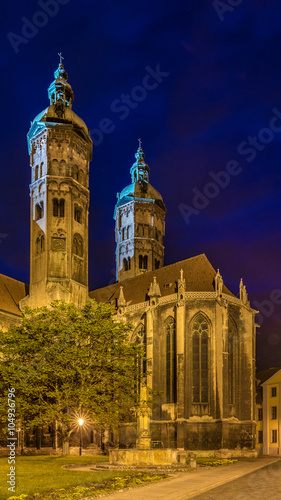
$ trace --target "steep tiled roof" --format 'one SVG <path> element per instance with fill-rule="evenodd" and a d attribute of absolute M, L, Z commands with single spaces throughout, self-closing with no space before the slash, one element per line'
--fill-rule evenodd
<path fill-rule="evenodd" d="M 183 276 L 186 281 L 186 291 L 214 291 L 214 279 L 216 274 L 215 270 L 204 254 L 200 255 L 169 265 L 157 270 L 145 273 L 139 276 L 122 281 L 90 292 L 90 298 L 97 300 L 99 302 L 113 302 L 119 295 L 120 286 L 123 286 L 124 297 L 128 304 L 136 304 L 144 301 L 148 299 L 147 294 L 154 276 L 159 284 L 160 288 L 161 296 L 166 296 L 177 292 L 177 281 L 180 277 L 180 270 L 183 269 Z M 233 294 L 223 285 L 223 293 L 233 296 Z"/>
<path fill-rule="evenodd" d="M 257 372 L 256 376 L 257 386 L 256 402 L 257 404 L 261 404 L 263 399 L 263 391 L 262 384 L 264 383 L 274 375 L 280 370 L 281 370 L 281 367 L 273 367 L 261 372 Z"/>
<path fill-rule="evenodd" d="M 258 385 L 260 385 L 267 381 L 270 378 L 277 372 L 280 370 L 281 370 L 281 367 L 273 367 L 261 372 L 257 372 L 256 377 Z"/>
<path fill-rule="evenodd" d="M 2 311 L 19 316 L 22 316 L 19 307 L 19 301 L 25 297 L 28 293 L 27 289 L 27 285 L 19 281 L 13 279 L 7 276 L 0 274 L 0 311 Z"/>

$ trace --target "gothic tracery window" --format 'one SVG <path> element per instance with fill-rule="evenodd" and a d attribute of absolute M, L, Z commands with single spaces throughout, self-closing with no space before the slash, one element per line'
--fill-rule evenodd
<path fill-rule="evenodd" d="M 192 368 L 193 384 L 193 403 L 209 403 L 209 325 L 203 314 L 199 314 L 194 320 L 192 324 Z"/>
<path fill-rule="evenodd" d="M 176 403 L 176 341 L 175 320 L 172 318 L 168 318 L 165 325 L 166 343 L 166 403 Z"/>
<path fill-rule="evenodd" d="M 229 316 L 228 327 L 227 349 L 228 355 L 228 400 L 229 404 L 234 404 L 234 393 L 235 371 L 235 340 L 237 333 L 237 328 L 235 323 L 233 319 Z"/>

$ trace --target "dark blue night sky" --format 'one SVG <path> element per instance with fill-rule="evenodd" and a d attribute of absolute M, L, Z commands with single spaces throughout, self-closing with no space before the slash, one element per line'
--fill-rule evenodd
<path fill-rule="evenodd" d="M 26 136 L 31 120 L 48 105 L 47 90 L 59 61 L 58 52 L 62 51 L 65 65 L 75 96 L 73 110 L 87 123 L 95 145 L 90 180 L 91 195 L 89 249 L 89 284 L 91 290 L 115 280 L 115 249 L 113 212 L 117 193 L 130 183 L 129 171 L 141 136 L 150 170 L 150 182 L 162 195 L 167 208 L 165 247 L 165 265 L 205 252 L 215 268 L 219 268 L 225 283 L 234 293 L 238 293 L 240 277 L 244 279 L 252 306 L 262 312 L 258 315 L 257 357 L 259 369 L 281 365 L 280 199 L 281 195 L 281 3 L 276 0 L 233 0 L 127 1 L 45 0 L 23 2 L 16 1 L 3 3 L 1 15 L 1 117 L 0 272 L 29 283 L 29 192 L 30 172 Z"/>

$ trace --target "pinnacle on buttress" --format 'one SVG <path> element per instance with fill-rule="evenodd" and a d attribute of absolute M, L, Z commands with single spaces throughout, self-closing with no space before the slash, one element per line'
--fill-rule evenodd
<path fill-rule="evenodd" d="M 150 289 L 149 290 L 148 295 L 150 298 L 153 297 L 160 297 L 161 295 L 159 284 L 158 284 L 155 276 L 153 279 L 153 281 L 150 285 Z"/>

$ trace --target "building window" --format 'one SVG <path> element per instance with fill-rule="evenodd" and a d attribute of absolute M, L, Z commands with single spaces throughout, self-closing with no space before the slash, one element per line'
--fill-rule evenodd
<path fill-rule="evenodd" d="M 37 164 L 35 167 L 35 181 L 38 180 L 39 176 L 39 167 Z"/>
<path fill-rule="evenodd" d="M 258 444 L 262 444 L 263 442 L 263 431 L 261 430 L 259 430 L 257 434 L 257 442 Z"/>
<path fill-rule="evenodd" d="M 82 220 L 82 210 L 79 206 L 75 204 L 74 207 L 74 220 L 81 224 Z"/>
<path fill-rule="evenodd" d="M 176 342 L 175 321 L 173 318 L 169 318 L 166 323 L 165 331 L 166 333 L 166 403 L 176 403 Z"/>
<path fill-rule="evenodd" d="M 130 237 L 130 226 L 128 226 L 127 229 L 127 239 L 131 238 Z"/>
<path fill-rule="evenodd" d="M 43 161 L 40 165 L 40 174 L 39 172 L 40 178 L 41 178 L 43 174 Z"/>
<path fill-rule="evenodd" d="M 228 344 L 227 348 L 228 356 L 228 400 L 229 404 L 234 404 L 234 393 L 235 371 L 235 358 L 234 354 L 235 339 L 237 336 L 237 329 L 234 321 L 230 316 L 228 323 L 228 340 L 227 338 Z"/>
<path fill-rule="evenodd" d="M 277 419 L 277 406 L 272 406 L 271 409 L 271 419 L 273 420 Z"/>
<path fill-rule="evenodd" d="M 36 221 L 42 219 L 44 215 L 44 211 L 43 209 L 44 207 L 43 200 L 35 205 L 35 219 Z"/>
<path fill-rule="evenodd" d="M 124 226 L 122 229 L 122 241 L 126 240 L 125 239 L 126 229 Z"/>
<path fill-rule="evenodd" d="M 75 234 L 73 238 L 73 251 L 74 255 L 81 257 L 83 257 L 83 242 L 82 238 L 79 234 Z"/>
<path fill-rule="evenodd" d="M 37 255 L 43 252 L 44 252 L 45 248 L 45 240 L 44 235 L 41 235 L 37 237 L 36 242 L 36 253 Z"/>
<path fill-rule="evenodd" d="M 53 216 L 56 217 L 64 217 L 65 213 L 65 200 L 63 199 L 57 200 L 59 199 L 55 198 L 53 200 Z"/>
<path fill-rule="evenodd" d="M 127 271 L 131 269 L 131 259 L 129 256 L 126 260 L 126 258 L 123 259 L 123 267 L 124 271 Z"/>
<path fill-rule="evenodd" d="M 160 260 L 156 259 L 155 260 L 155 269 L 159 269 L 160 267 Z"/>
<path fill-rule="evenodd" d="M 77 181 L 79 181 L 79 171 L 77 165 L 74 165 L 73 168 L 73 178 Z"/>
<path fill-rule="evenodd" d="M 206 318 L 201 314 L 199 314 L 192 324 L 192 350 L 193 372 L 193 403 L 209 403 L 209 327 Z"/>
<path fill-rule="evenodd" d="M 272 429 L 271 432 L 271 443 L 277 443 L 277 429 Z"/>
<path fill-rule="evenodd" d="M 271 387 L 271 397 L 276 397 L 277 395 L 277 387 Z"/>
<path fill-rule="evenodd" d="M 147 269 L 148 265 L 148 256 L 146 255 L 142 256 L 144 255 L 139 255 L 139 269 Z"/>
<path fill-rule="evenodd" d="M 258 417 L 258 421 L 262 421 L 263 419 L 263 408 L 258 408 L 257 417 Z"/>

